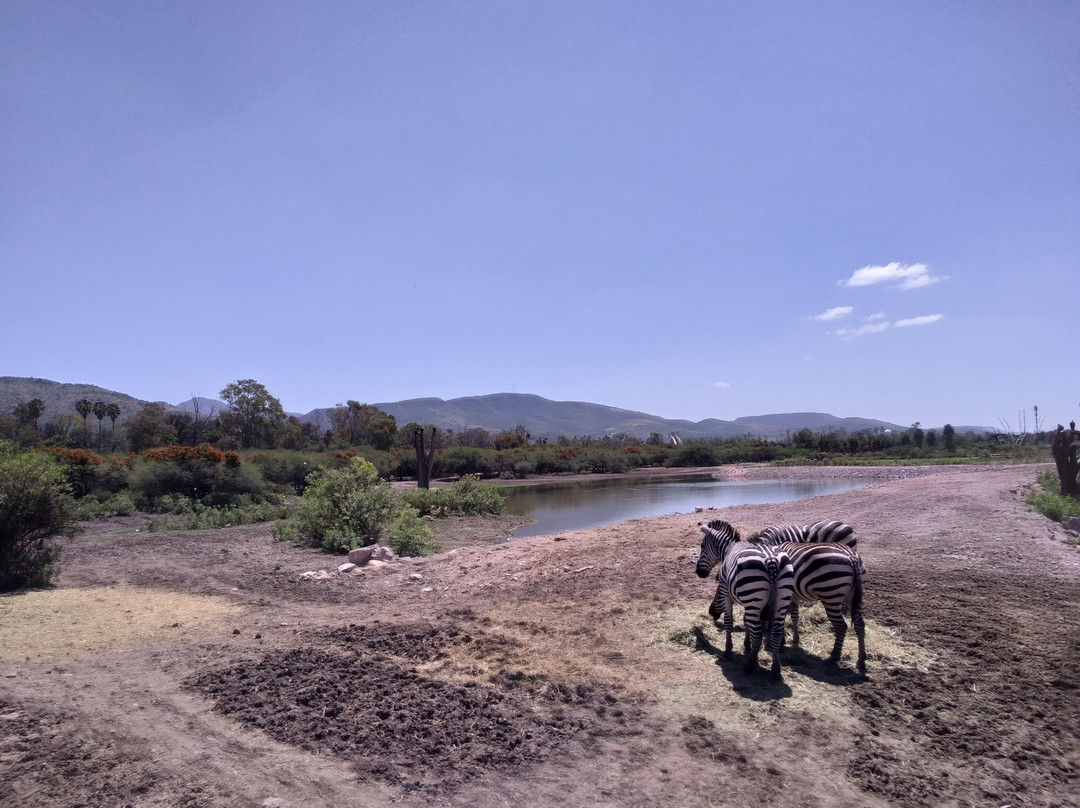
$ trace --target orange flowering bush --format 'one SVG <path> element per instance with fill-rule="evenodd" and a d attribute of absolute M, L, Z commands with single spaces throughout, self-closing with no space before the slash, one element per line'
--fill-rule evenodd
<path fill-rule="evenodd" d="M 69 466 L 81 466 L 100 465 L 104 462 L 102 457 L 91 451 L 84 449 L 73 449 L 62 447 L 47 447 L 42 450 Z"/>
<path fill-rule="evenodd" d="M 235 467 L 239 466 L 242 462 L 239 454 L 231 451 L 223 451 L 216 448 L 207 443 L 194 447 L 175 445 L 160 449 L 147 450 L 143 455 L 144 459 L 151 461 L 181 462 L 188 461 L 201 461 L 211 463 L 223 463 L 228 466 Z"/>

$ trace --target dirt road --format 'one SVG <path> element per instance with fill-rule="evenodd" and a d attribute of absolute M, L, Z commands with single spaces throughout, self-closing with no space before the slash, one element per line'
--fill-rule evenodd
<path fill-rule="evenodd" d="M 267 525 L 184 533 L 146 533 L 138 519 L 103 522 L 67 546 L 57 589 L 0 599 L 0 805 L 7 806 L 500 806 L 652 806 L 776 804 L 807 806 L 1080 806 L 1080 554 L 1061 528 L 1022 505 L 1022 490 L 1036 478 L 1033 467 L 939 469 L 931 475 L 881 481 L 865 489 L 801 501 L 628 521 L 599 529 L 479 545 L 352 575 L 336 574 L 338 558 L 273 542 Z M 854 674 L 851 638 L 839 667 L 824 664 L 831 640 L 819 606 L 804 611 L 803 648 L 787 650 L 782 684 L 718 656 L 719 635 L 705 613 L 713 589 L 693 573 L 702 516 L 726 519 L 745 532 L 769 524 L 840 518 L 855 526 L 867 569 L 868 679 Z"/>

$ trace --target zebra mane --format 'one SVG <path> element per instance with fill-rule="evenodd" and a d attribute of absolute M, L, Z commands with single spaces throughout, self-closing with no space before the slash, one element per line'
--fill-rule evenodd
<path fill-rule="evenodd" d="M 730 535 L 734 541 L 741 541 L 740 535 L 737 529 L 725 520 L 719 519 L 707 522 L 703 521 L 699 522 L 699 528 L 704 532 L 712 532 Z"/>

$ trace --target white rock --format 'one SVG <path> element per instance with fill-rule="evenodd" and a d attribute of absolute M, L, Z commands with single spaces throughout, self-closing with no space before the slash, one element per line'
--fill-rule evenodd
<path fill-rule="evenodd" d="M 338 567 L 338 573 L 347 573 L 356 568 L 358 565 L 354 563 L 344 563 Z"/>
<path fill-rule="evenodd" d="M 409 579 L 413 581 L 419 581 L 423 580 L 423 576 L 420 572 L 415 572 L 409 575 Z"/>
<path fill-rule="evenodd" d="M 370 560 L 375 549 L 375 545 L 357 548 L 350 551 L 348 555 L 349 562 L 358 565 L 364 565 Z"/>

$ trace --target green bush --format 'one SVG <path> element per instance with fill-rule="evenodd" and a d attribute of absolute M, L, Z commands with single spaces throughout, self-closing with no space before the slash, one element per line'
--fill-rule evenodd
<path fill-rule="evenodd" d="M 1058 492 L 1060 488 L 1058 476 L 1055 471 L 1048 470 L 1039 474 L 1037 478 L 1037 487 L 1032 489 L 1025 497 L 1025 502 L 1039 512 L 1056 522 L 1061 522 L 1065 517 L 1074 516 L 1080 517 L 1080 502 L 1068 497 L 1061 496 Z"/>
<path fill-rule="evenodd" d="M 57 461 L 39 453 L 16 453 L 12 444 L 0 443 L 0 591 L 6 592 L 29 587 L 43 587 L 50 582 L 60 547 L 51 541 L 55 536 L 75 534 L 75 503 L 68 492 L 67 472 Z"/>
<path fill-rule="evenodd" d="M 459 480 L 435 489 L 413 489 L 403 492 L 400 496 L 405 503 L 414 508 L 422 515 L 426 515 L 438 512 L 462 515 L 475 515 L 485 513 L 502 513 L 504 505 L 503 494 L 497 486 L 482 482 L 474 475 L 466 475 Z"/>
<path fill-rule="evenodd" d="M 265 481 L 278 488 L 280 492 L 301 495 L 306 487 L 307 478 L 313 471 L 326 467 L 331 460 L 327 455 L 292 451 L 279 451 L 272 453 L 262 453 L 248 457 L 246 463 L 255 465 L 260 471 Z"/>
<path fill-rule="evenodd" d="M 410 557 L 430 555 L 439 551 L 439 544 L 434 538 L 430 527 L 415 508 L 405 505 L 387 529 L 390 547 L 396 555 Z"/>
<path fill-rule="evenodd" d="M 372 463 L 360 457 L 353 457 L 344 468 L 320 471 L 312 476 L 293 519 L 298 533 L 306 543 L 333 551 L 372 544 L 377 541 L 390 521 L 400 510 L 397 499 L 387 483 L 379 480 L 378 471 Z"/>
<path fill-rule="evenodd" d="M 129 485 L 136 502 L 141 510 L 152 511 L 163 510 L 158 501 L 178 497 L 210 506 L 231 506 L 242 498 L 258 497 L 265 494 L 265 486 L 257 470 L 250 464 L 234 464 L 189 456 L 174 460 L 142 460 L 136 463 L 129 477 Z"/>

